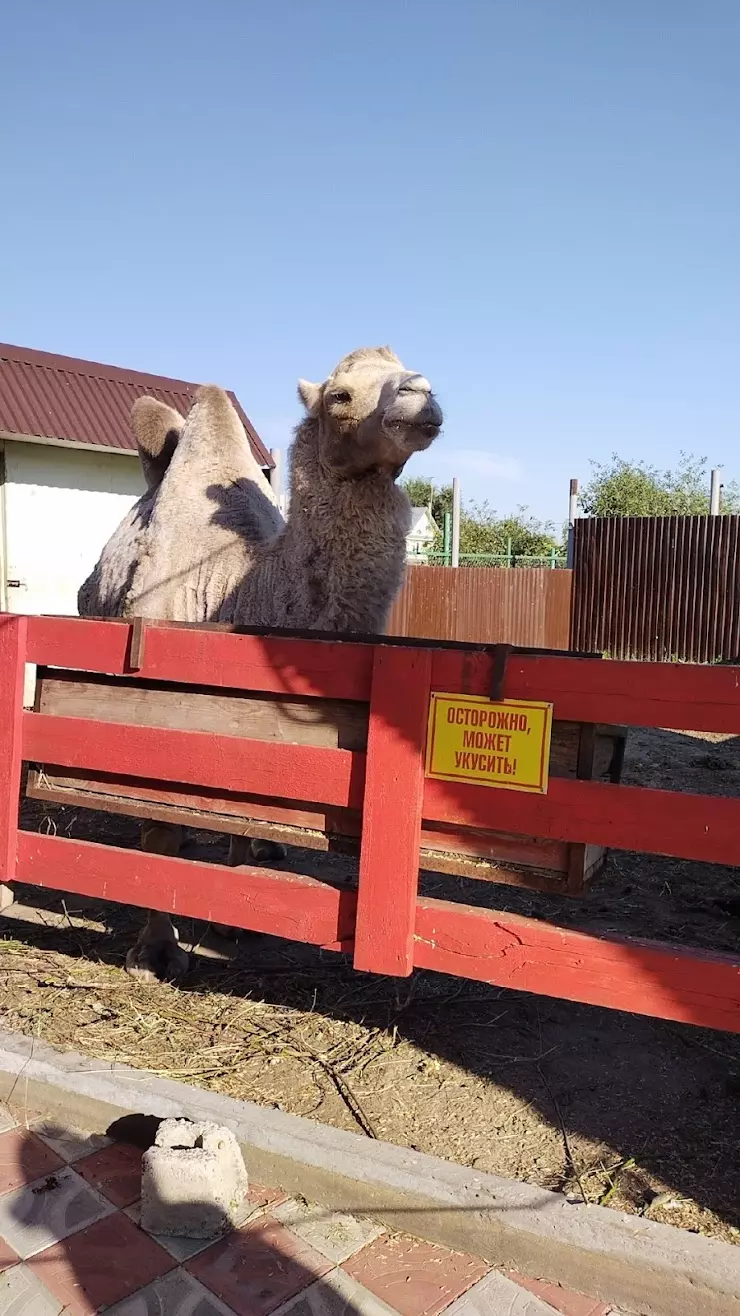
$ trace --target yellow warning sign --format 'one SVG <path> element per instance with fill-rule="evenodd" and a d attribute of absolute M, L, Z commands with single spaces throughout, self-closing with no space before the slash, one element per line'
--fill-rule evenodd
<path fill-rule="evenodd" d="M 552 703 L 504 700 L 496 703 L 484 697 L 432 693 L 428 727 L 426 773 L 429 777 L 453 781 L 463 781 L 500 788 L 540 793 L 547 793 L 552 716 Z"/>

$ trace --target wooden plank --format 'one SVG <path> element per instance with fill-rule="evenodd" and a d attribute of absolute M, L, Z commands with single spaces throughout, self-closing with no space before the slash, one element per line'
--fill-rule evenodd
<path fill-rule="evenodd" d="M 141 668 L 137 674 L 146 679 L 238 689 L 270 691 L 279 694 L 369 701 L 373 647 L 348 641 L 307 640 L 233 633 L 218 627 L 194 627 L 148 621 Z M 132 675 L 129 659 L 132 625 L 113 619 L 105 621 L 55 617 L 29 617 L 28 660 L 37 664 L 119 675 Z"/>
<path fill-rule="evenodd" d="M 41 665 L 77 668 L 86 671 L 99 671 L 113 673 L 129 672 L 128 658 L 131 629 L 130 624 L 112 624 L 75 618 L 28 616 L 28 661 Z"/>
<path fill-rule="evenodd" d="M 541 870 L 549 869 L 558 874 L 565 874 L 568 866 L 568 843 L 557 840 L 537 838 L 533 836 L 520 836 L 502 831 L 487 831 L 479 828 L 447 827 L 441 828 L 428 824 L 425 819 L 422 824 L 421 845 L 430 850 L 444 853 L 461 855 L 495 863 L 501 862 L 520 865 L 528 865 Z"/>
<path fill-rule="evenodd" d="M 424 816 L 428 821 L 472 825 L 489 829 L 504 827 L 525 834 L 729 865 L 740 865 L 740 799 L 704 796 L 591 781 L 550 780 L 548 794 L 540 796 L 430 779 L 425 783 Z"/>
<path fill-rule="evenodd" d="M 194 732 L 123 725 L 25 712 L 23 716 L 23 757 L 30 762 L 119 774 L 133 778 L 145 770 L 148 777 L 161 781 L 177 781 L 199 786 L 222 787 L 225 781 L 232 790 L 354 808 L 361 807 L 366 756 L 348 751 L 279 744 Z"/>
<path fill-rule="evenodd" d="M 41 669 L 37 679 L 37 711 L 45 714 L 176 729 L 205 731 L 262 740 L 364 751 L 367 741 L 368 706 L 357 702 L 314 699 L 295 700 L 273 695 L 226 694 L 214 688 L 194 689 L 185 685 L 167 685 L 130 679 Z"/>
<path fill-rule="evenodd" d="M 417 908 L 414 960 L 416 966 L 504 987 L 712 1028 L 740 1033 L 740 959 L 729 955 L 711 954 L 682 947 L 646 941 L 607 939 L 496 911 L 482 910 L 431 899 L 420 899 Z"/>
<path fill-rule="evenodd" d="M 414 910 L 418 886 L 419 856 L 424 780 L 424 752 L 426 741 L 431 671 L 430 652 L 379 647 L 376 651 L 371 700 L 359 875 L 358 914 L 354 955 L 355 969 L 407 977 L 413 969 Z"/>
<path fill-rule="evenodd" d="M 17 881 L 91 897 L 165 911 L 175 916 L 185 916 L 267 933 L 336 950 L 349 948 L 353 932 L 356 901 L 355 894 L 302 875 L 243 866 L 236 869 L 137 851 L 19 831 Z"/>
<path fill-rule="evenodd" d="M 555 870 L 544 870 L 484 860 L 436 851 L 432 851 L 422 848 L 420 856 L 420 869 L 449 876 L 464 877 L 497 885 L 514 886 L 526 890 L 563 895 L 569 895 L 564 875 Z"/>
<path fill-rule="evenodd" d="M 619 662 L 567 657 L 536 657 L 513 653 L 507 669 L 507 697 L 513 699 L 546 699 L 554 703 L 554 718 L 575 721 L 740 734 L 740 668 L 683 664 Z M 488 695 L 492 671 L 491 653 L 437 650 L 433 656 L 432 690 Z"/>
<path fill-rule="evenodd" d="M 252 819 L 331 833 L 343 831 L 350 836 L 360 836 L 360 812 L 317 805 L 312 806 L 253 794 L 183 786 L 173 789 L 172 784 L 162 785 L 143 779 L 115 777 L 108 774 L 90 774 L 88 770 L 44 771 L 29 771 L 27 793 L 31 798 L 52 799 L 62 804 L 136 816 L 155 817 L 146 810 L 161 807 L 165 821 L 168 809 L 190 810 L 199 816 L 191 825 L 218 831 L 228 822 L 226 830 L 245 834 L 245 823 Z"/>
<path fill-rule="evenodd" d="M 202 811 L 188 805 L 154 803 L 111 795 L 95 795 L 84 790 L 63 790 L 37 784 L 38 777 L 35 773 L 36 780 L 29 780 L 28 796 L 46 802 L 79 809 L 89 809 L 118 816 L 124 816 L 146 822 L 165 822 L 174 826 L 217 831 L 228 835 L 255 837 L 326 852 L 333 848 L 330 839 L 324 831 L 269 821 L 256 820 L 220 813 L 213 809 Z"/>
<path fill-rule="evenodd" d="M 15 880 L 16 850 L 22 759 L 21 749 L 22 735 L 23 700 L 27 628 L 25 617 L 0 614 L 0 898 L 7 903 L 8 893 L 3 884 Z"/>

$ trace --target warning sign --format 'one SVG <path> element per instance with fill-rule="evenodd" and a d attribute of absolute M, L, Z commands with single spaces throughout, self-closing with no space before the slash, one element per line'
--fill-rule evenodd
<path fill-rule="evenodd" d="M 464 781 L 500 788 L 541 793 L 547 793 L 552 714 L 552 704 L 522 701 L 493 702 L 483 697 L 432 693 L 428 727 L 426 772 L 429 777 L 453 781 Z"/>

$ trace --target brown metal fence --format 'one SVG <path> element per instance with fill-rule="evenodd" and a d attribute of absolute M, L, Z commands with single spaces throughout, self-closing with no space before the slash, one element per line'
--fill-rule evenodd
<path fill-rule="evenodd" d="M 571 642 L 573 649 L 604 652 L 616 659 L 706 662 L 737 659 L 740 652 L 740 516 L 724 515 L 579 519 L 575 522 Z"/>
<path fill-rule="evenodd" d="M 410 566 L 407 570 L 404 584 L 395 602 L 387 630 L 391 634 L 413 637 L 489 643 L 510 643 L 523 646 L 562 649 L 569 649 L 572 572 L 562 569 L 452 568 L 448 567 Z"/>

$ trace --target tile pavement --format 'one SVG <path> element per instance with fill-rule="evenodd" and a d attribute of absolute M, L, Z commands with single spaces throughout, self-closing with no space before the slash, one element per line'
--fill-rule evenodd
<path fill-rule="evenodd" d="M 607 1316 L 612 1309 L 591 1298 L 494 1270 L 483 1260 L 407 1236 L 388 1233 L 373 1220 L 329 1211 L 252 1183 L 241 1223 L 217 1241 L 153 1238 L 139 1228 L 140 1149 L 42 1119 L 21 1127 L 0 1107 L 0 1316 L 168 1316 L 440 1316 Z"/>

